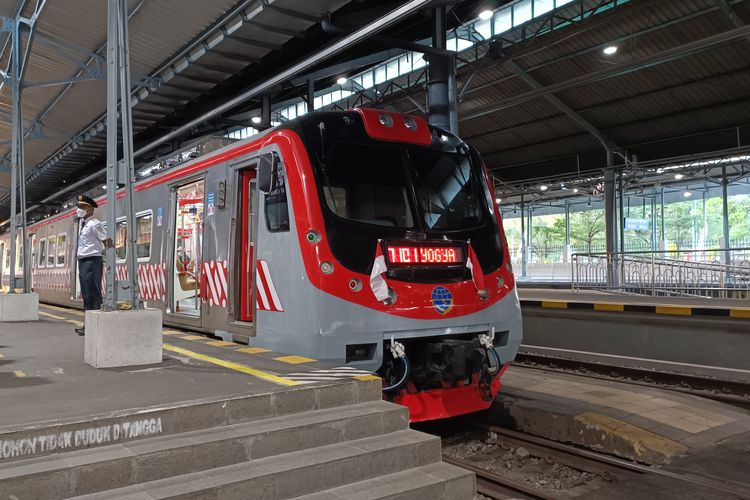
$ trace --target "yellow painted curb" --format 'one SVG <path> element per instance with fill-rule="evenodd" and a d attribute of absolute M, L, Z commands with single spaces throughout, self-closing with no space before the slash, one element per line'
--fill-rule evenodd
<path fill-rule="evenodd" d="M 750 309 L 730 309 L 730 317 L 734 318 L 749 319 L 750 319 Z"/>
<path fill-rule="evenodd" d="M 575 416 L 575 420 L 587 426 L 595 428 L 625 441 L 630 444 L 635 452 L 639 455 L 645 449 L 663 455 L 668 458 L 686 453 L 688 449 L 685 445 L 628 423 L 624 421 L 594 412 L 587 412 Z"/>
<path fill-rule="evenodd" d="M 269 349 L 258 347 L 247 347 L 245 348 L 235 349 L 236 352 L 240 352 L 250 354 L 256 354 L 268 352 L 272 351 Z"/>
<path fill-rule="evenodd" d="M 655 310 L 656 314 L 688 316 L 692 315 L 692 308 L 688 307 L 666 306 L 656 306 Z"/>
<path fill-rule="evenodd" d="M 235 343 L 220 340 L 217 340 L 213 341 L 207 342 L 204 344 L 208 345 L 220 347 L 236 345 Z"/>
<path fill-rule="evenodd" d="M 303 383 L 296 381 L 267 372 L 255 369 L 245 365 L 228 361 L 211 356 L 198 353 L 179 347 L 168 344 L 163 344 L 163 349 L 213 364 L 275 383 L 286 386 L 297 386 Z"/>
<path fill-rule="evenodd" d="M 364 381 L 382 380 L 381 378 L 375 375 L 359 375 L 359 376 L 352 377 L 357 380 Z"/>
<path fill-rule="evenodd" d="M 202 335 L 185 335 L 185 336 L 178 337 L 183 340 L 191 340 L 189 341 L 196 340 L 205 340 L 208 338 Z"/>
<path fill-rule="evenodd" d="M 554 301 L 543 301 L 542 304 L 542 308 L 551 309 L 567 309 L 568 307 L 568 303 L 566 302 Z"/>

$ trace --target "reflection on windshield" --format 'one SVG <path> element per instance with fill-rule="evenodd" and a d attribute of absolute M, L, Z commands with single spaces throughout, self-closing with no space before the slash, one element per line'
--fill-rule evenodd
<path fill-rule="evenodd" d="M 420 228 L 440 230 L 465 229 L 475 227 L 482 222 L 482 190 L 472 172 L 470 161 L 466 155 L 402 146 L 356 144 L 339 142 L 333 144 L 326 162 L 321 165 L 324 197 L 329 210 L 339 217 L 380 226 L 403 228 L 414 228 L 418 219 Z"/>

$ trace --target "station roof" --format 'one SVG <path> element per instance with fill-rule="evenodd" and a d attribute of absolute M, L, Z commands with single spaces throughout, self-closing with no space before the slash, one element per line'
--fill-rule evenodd
<path fill-rule="evenodd" d="M 750 153 L 750 0 L 500 0 L 488 3 L 477 0 L 450 1 L 452 49 L 458 51 L 459 134 L 482 152 L 491 171 L 504 184 L 575 174 L 606 167 L 605 145 L 637 159 L 639 165 Z M 218 0 L 206 3 L 195 0 L 131 0 L 130 36 L 134 91 L 134 120 L 136 148 L 216 107 L 256 82 L 317 51 L 332 39 L 319 25 L 330 14 L 343 25 L 360 26 L 404 2 L 328 0 Z M 27 89 L 24 93 L 27 140 L 26 164 L 29 170 L 29 202 L 38 202 L 60 187 L 63 178 L 71 182 L 104 167 L 104 80 L 95 80 Z M 319 67 L 314 74 L 318 90 L 334 85 L 339 67 L 351 75 L 370 72 L 370 87 L 361 87 L 365 77 L 351 78 L 346 91 L 323 103 L 327 109 L 360 106 L 382 107 L 410 114 L 425 114 L 427 68 L 407 51 L 379 42 L 366 42 Z M 41 14 L 26 81 L 39 83 L 67 76 L 102 77 L 94 70 L 106 39 L 104 2 L 92 0 L 71 3 L 48 0 Z M 249 114 L 260 107 L 256 99 L 213 121 L 193 128 L 176 142 L 164 145 L 141 157 L 141 162 L 172 150 L 199 136 L 248 125 Z M 424 16 L 389 28 L 388 37 L 422 42 L 430 33 L 430 20 Z M 274 103 L 298 103 L 303 99 L 299 81 L 290 81 L 275 90 Z M 20 7 L 29 16 L 37 4 L 31 0 L 0 0 L 0 8 L 7 15 Z M 7 176 L 0 165 L 0 219 L 7 215 Z M 0 157 L 8 151 L 9 126 L 4 113 L 0 116 Z M 399 58 L 407 60 L 409 69 L 391 77 L 391 65 Z M 496 11 L 492 20 L 479 21 L 476 13 L 490 4 Z M 0 111 L 9 112 L 9 88 L 0 89 Z M 617 46 L 616 54 L 603 54 L 604 47 Z M 7 63 L 7 50 L 1 53 L 0 67 Z"/>

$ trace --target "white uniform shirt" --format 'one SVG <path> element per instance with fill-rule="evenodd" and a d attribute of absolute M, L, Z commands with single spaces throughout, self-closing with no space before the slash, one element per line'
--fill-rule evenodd
<path fill-rule="evenodd" d="M 106 233 L 102 223 L 97 219 L 92 216 L 83 220 L 78 239 L 77 258 L 80 259 L 95 256 L 102 256 L 104 250 L 104 246 L 103 242 L 106 238 Z"/>

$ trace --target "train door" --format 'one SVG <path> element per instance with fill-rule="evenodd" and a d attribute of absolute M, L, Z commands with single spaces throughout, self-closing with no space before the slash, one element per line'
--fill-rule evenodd
<path fill-rule="evenodd" d="M 253 320 L 254 299 L 253 286 L 255 272 L 254 265 L 255 213 L 255 200 L 256 170 L 246 170 L 241 172 L 241 214 L 240 218 L 241 230 L 241 260 L 239 320 L 249 322 Z"/>
<path fill-rule="evenodd" d="M 203 255 L 204 190 L 205 183 L 204 179 L 176 187 L 175 205 L 173 253 L 171 267 L 173 277 L 171 295 L 171 312 L 187 317 L 201 319 L 201 274 Z"/>

